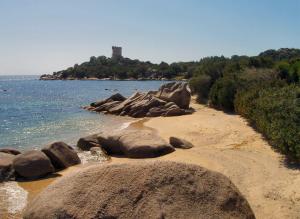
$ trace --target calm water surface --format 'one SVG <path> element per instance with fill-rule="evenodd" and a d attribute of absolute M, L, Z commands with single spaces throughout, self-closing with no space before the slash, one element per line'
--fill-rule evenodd
<path fill-rule="evenodd" d="M 39 148 L 45 144 L 55 140 L 61 140 L 73 144 L 77 141 L 79 137 L 89 134 L 96 133 L 104 129 L 117 129 L 128 122 L 132 121 L 132 119 L 88 112 L 80 108 L 81 106 L 88 105 L 89 103 L 109 96 L 118 91 L 125 96 L 129 96 L 137 90 L 144 91 L 157 89 L 161 84 L 167 82 L 157 81 L 39 81 L 37 76 L 0 76 L 0 148 L 9 146 L 24 150 L 30 148 Z"/>

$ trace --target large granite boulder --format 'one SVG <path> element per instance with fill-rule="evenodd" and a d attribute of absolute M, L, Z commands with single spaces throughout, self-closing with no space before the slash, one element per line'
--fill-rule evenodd
<path fill-rule="evenodd" d="M 188 83 L 184 82 L 173 82 L 162 85 L 161 88 L 160 86 L 158 93 L 155 95 L 159 98 L 168 102 L 173 102 L 181 108 L 186 109 L 190 108 L 189 107 L 191 96 L 191 91 L 188 86 Z"/>
<path fill-rule="evenodd" d="M 0 148 L 0 152 L 6 153 L 10 154 L 15 155 L 21 154 L 21 152 L 13 148 L 2 148 L 1 150 Z"/>
<path fill-rule="evenodd" d="M 22 153 L 16 156 L 15 157 L 13 161 L 13 167 L 17 174 L 18 174 L 23 177 L 28 178 L 38 178 L 50 173 L 54 172 L 54 168 L 50 160 L 43 152 L 34 150 L 33 150 Z"/>
<path fill-rule="evenodd" d="M 12 164 L 15 157 L 16 156 L 8 153 L 6 153 L 0 152 L 0 182 L 4 180 L 8 179 L 13 176 L 13 171 Z"/>
<path fill-rule="evenodd" d="M 148 158 L 161 156 L 172 152 L 175 150 L 172 146 L 165 141 L 159 136 L 151 130 L 137 130 L 133 129 L 133 130 L 127 129 L 129 130 L 123 130 L 117 133 L 113 134 L 98 134 L 98 141 L 102 147 L 108 154 L 123 155 L 127 157 L 134 158 Z"/>
<path fill-rule="evenodd" d="M 191 97 L 190 89 L 188 88 L 188 84 L 185 82 L 173 82 L 162 85 L 158 91 L 150 91 L 146 93 L 137 92 L 133 94 L 133 95 L 126 99 L 122 96 L 120 97 L 117 93 L 117 97 L 114 95 L 102 101 L 95 102 L 88 106 L 83 108 L 91 111 L 102 112 L 123 116 L 127 115 L 136 118 L 148 116 L 150 117 L 159 116 L 175 116 L 187 114 L 191 113 L 189 109 L 189 105 Z"/>
<path fill-rule="evenodd" d="M 76 152 L 72 147 L 63 142 L 55 142 L 53 143 L 48 145 L 43 148 L 42 151 L 43 152 L 47 155 L 56 169 L 64 169 L 70 166 L 72 166 L 81 163 L 81 161 Z"/>
<path fill-rule="evenodd" d="M 223 218 L 242 219 L 254 219 L 255 217 L 247 201 L 230 180 L 222 174 L 208 170 L 199 166 L 187 164 L 163 161 L 147 162 L 146 161 L 123 164 L 107 164 L 91 166 L 57 180 L 40 193 L 35 199 L 28 204 L 24 212 L 24 219 L 63 218 L 74 218 L 78 219 L 95 218 L 122 218 L 126 219 L 137 218 L 147 218 L 151 219 L 162 218 L 192 218 L 219 219 Z"/>

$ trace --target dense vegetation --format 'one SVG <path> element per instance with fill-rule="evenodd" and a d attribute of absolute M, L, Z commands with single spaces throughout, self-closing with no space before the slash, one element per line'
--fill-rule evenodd
<path fill-rule="evenodd" d="M 119 57 L 121 58 L 108 58 L 104 56 L 94 57 L 94 56 L 90 58 L 90 61 L 79 64 L 81 65 L 75 64 L 74 66 L 62 71 L 54 72 L 53 75 L 58 77 L 58 79 L 67 79 L 74 78 L 78 79 L 89 78 L 96 78 L 101 79 L 105 78 L 116 79 L 162 79 L 162 78 L 169 79 L 173 79 L 177 78 L 180 79 L 187 78 L 191 77 L 191 73 L 195 67 L 197 63 L 195 62 L 181 62 L 169 64 L 165 62 L 161 62 L 160 64 L 154 64 L 148 61 L 146 62 L 140 61 L 136 59 L 134 60 L 127 58 Z"/>
<path fill-rule="evenodd" d="M 217 57 L 211 57 L 200 60 L 199 64 L 193 73 L 193 77 L 190 81 L 191 88 L 197 95 L 199 102 L 206 102 L 215 108 L 230 112 L 234 111 L 248 119 L 251 124 L 266 137 L 275 148 L 284 153 L 294 160 L 300 161 L 300 85 L 299 81 L 300 75 L 300 50 L 296 49 L 281 49 L 277 50 L 268 50 L 254 57 L 240 56 L 232 56 L 231 58 Z"/>

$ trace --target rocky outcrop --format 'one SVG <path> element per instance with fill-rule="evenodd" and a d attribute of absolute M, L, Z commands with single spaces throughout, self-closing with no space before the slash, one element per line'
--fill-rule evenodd
<path fill-rule="evenodd" d="M 190 108 L 189 107 L 191 96 L 191 91 L 188 86 L 188 83 L 187 83 L 171 82 L 173 83 L 168 83 L 161 86 L 158 91 L 156 95 L 159 98 L 168 102 L 172 102 L 174 103 L 181 108 L 186 109 Z"/>
<path fill-rule="evenodd" d="M 145 158 L 156 157 L 164 155 L 173 152 L 175 149 L 154 132 L 150 130 L 132 130 L 124 130 L 114 134 L 98 134 L 98 141 L 103 149 L 109 154 L 119 155 L 123 155 L 130 158 Z"/>
<path fill-rule="evenodd" d="M 193 144 L 186 140 L 180 138 L 174 137 L 170 137 L 169 140 L 169 142 L 173 147 L 178 148 L 185 149 L 189 149 L 193 147 Z"/>
<path fill-rule="evenodd" d="M 10 154 L 15 155 L 21 154 L 21 152 L 15 149 L 11 148 L 2 148 L 1 150 L 0 148 L 0 152 L 6 153 Z"/>
<path fill-rule="evenodd" d="M 255 217 L 247 201 L 230 180 L 222 174 L 210 171 L 199 166 L 187 164 L 163 161 L 145 162 L 126 163 L 128 164 L 113 164 L 95 165 L 61 178 L 53 183 L 39 194 L 34 200 L 27 205 L 24 214 L 24 219 L 59 218 L 75 218 L 79 219 L 94 218 L 179 218 L 204 218 L 208 219 L 217 218 L 233 218 L 254 219 Z"/>
<path fill-rule="evenodd" d="M 96 147 L 101 147 L 101 146 L 98 141 L 97 136 L 97 134 L 93 134 L 95 135 L 91 135 L 84 137 L 80 138 L 77 143 L 77 147 L 84 151 L 87 151 L 91 149 L 89 148 Z"/>
<path fill-rule="evenodd" d="M 98 107 L 106 103 L 116 101 L 122 101 L 126 100 L 126 98 L 120 94 L 118 93 L 115 94 L 108 98 L 104 100 L 102 100 L 92 103 L 91 104 L 92 107 Z"/>
<path fill-rule="evenodd" d="M 137 92 L 128 98 L 124 98 L 121 94 L 115 94 L 108 98 L 104 100 L 95 102 L 90 104 L 91 105 L 84 108 L 91 111 L 99 112 L 103 112 L 123 116 L 127 115 L 133 117 L 139 118 L 140 117 L 171 116 L 175 116 L 187 114 L 193 112 L 189 109 L 189 105 L 191 97 L 191 93 L 187 83 L 185 82 L 171 82 L 161 86 L 158 91 L 150 91 L 146 93 Z"/>
<path fill-rule="evenodd" d="M 15 157 L 16 156 L 8 153 L 6 153 L 0 152 L 0 182 L 4 180 L 6 180 L 12 177 L 13 177 L 13 171 L 14 173 L 12 166 L 13 161 Z"/>
<path fill-rule="evenodd" d="M 80 159 L 77 154 L 75 150 L 70 146 L 63 142 L 55 142 L 53 143 L 48 145 L 43 148 L 42 151 L 43 152 L 47 155 L 56 169 L 64 169 L 71 166 L 81 163 Z"/>
<path fill-rule="evenodd" d="M 16 172 L 19 175 L 26 178 L 38 178 L 46 175 L 47 174 L 54 172 L 54 168 L 49 158 L 42 152 L 34 150 L 31 150 L 18 155 L 14 158 L 13 163 L 13 168 Z"/>
<path fill-rule="evenodd" d="M 40 80 L 62 80 L 63 79 L 61 75 L 57 75 L 53 74 L 54 75 L 48 74 L 44 74 L 40 76 Z"/>

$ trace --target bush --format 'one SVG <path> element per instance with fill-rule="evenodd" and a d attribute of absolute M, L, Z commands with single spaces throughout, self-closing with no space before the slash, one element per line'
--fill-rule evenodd
<path fill-rule="evenodd" d="M 237 89 L 237 82 L 235 79 L 227 78 L 220 78 L 215 82 L 210 91 L 209 95 L 210 103 L 213 107 L 227 111 L 233 111 L 234 109 L 234 99 Z"/>
<path fill-rule="evenodd" d="M 240 92 L 236 95 L 235 104 L 235 108 L 236 112 L 247 118 L 257 129 L 259 131 L 264 134 L 274 147 L 282 152 L 299 161 L 300 159 L 300 88 L 296 85 L 288 85 L 290 86 L 278 87 L 275 86 L 271 87 L 255 87 L 251 89 Z"/>
<path fill-rule="evenodd" d="M 190 80 L 190 86 L 192 90 L 193 93 L 197 95 L 197 101 L 203 103 L 204 103 L 207 101 L 209 92 L 211 85 L 211 77 L 207 75 L 200 75 L 196 77 L 195 77 Z"/>

